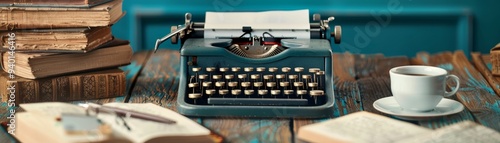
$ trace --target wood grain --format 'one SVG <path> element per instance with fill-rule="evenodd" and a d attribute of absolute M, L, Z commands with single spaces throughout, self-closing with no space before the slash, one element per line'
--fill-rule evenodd
<path fill-rule="evenodd" d="M 472 53 L 472 58 L 474 65 L 476 68 L 483 76 L 488 82 L 493 89 L 497 95 L 500 95 L 500 84 L 497 79 L 499 77 L 496 77 L 492 74 L 490 69 L 487 67 L 487 63 L 483 60 L 483 55 L 482 57 L 480 53 Z M 491 64 L 492 63 L 488 61 L 488 63 L 489 63 Z"/>
<path fill-rule="evenodd" d="M 480 73 L 467 59 L 462 51 L 458 51 L 454 53 L 448 52 L 437 54 L 432 56 L 427 53 L 421 53 L 417 54 L 417 59 L 423 63 L 430 65 L 437 66 L 446 69 L 460 78 L 460 88 L 456 95 L 456 97 L 472 114 L 477 122 L 498 131 L 500 130 L 500 122 L 498 117 L 500 116 L 500 98 L 495 93 L 492 87 L 490 87 L 487 81 Z M 448 87 L 454 87 L 455 83 L 449 83 Z M 453 122 L 448 121 L 444 124 L 449 124 Z M 463 116 L 469 120 L 468 115 Z"/>

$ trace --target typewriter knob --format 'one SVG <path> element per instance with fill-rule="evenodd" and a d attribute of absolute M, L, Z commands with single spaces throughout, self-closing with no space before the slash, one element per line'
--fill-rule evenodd
<path fill-rule="evenodd" d="M 178 40 L 179 34 L 176 34 L 172 36 L 171 39 L 171 43 L 173 44 L 177 44 L 178 42 Z M 177 31 L 178 27 L 176 26 L 171 26 L 171 32 Z"/>
<path fill-rule="evenodd" d="M 333 36 L 334 38 L 334 43 L 336 44 L 340 44 L 342 35 L 342 30 L 341 26 L 337 25 L 334 27 L 334 31 L 330 33 L 332 38 Z"/>

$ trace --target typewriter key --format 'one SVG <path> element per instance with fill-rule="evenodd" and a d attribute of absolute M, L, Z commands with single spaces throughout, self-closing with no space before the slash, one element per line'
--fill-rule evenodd
<path fill-rule="evenodd" d="M 233 72 L 238 72 L 242 69 L 239 67 L 232 67 L 231 70 Z"/>
<path fill-rule="evenodd" d="M 292 90 L 284 90 L 284 94 L 287 95 L 291 95 L 295 92 Z"/>
<path fill-rule="evenodd" d="M 258 90 L 258 94 L 262 96 L 267 95 L 268 91 L 269 90 Z"/>
<path fill-rule="evenodd" d="M 314 74 L 315 73 L 321 70 L 318 68 L 309 68 L 309 72 Z"/>
<path fill-rule="evenodd" d="M 243 81 L 247 78 L 247 74 L 240 74 L 239 73 L 238 78 Z"/>
<path fill-rule="evenodd" d="M 255 69 L 252 67 L 245 67 L 244 70 L 246 72 L 251 72 Z"/>
<path fill-rule="evenodd" d="M 318 83 L 310 82 L 309 84 L 308 82 L 308 87 L 309 87 L 313 88 L 318 87 Z"/>
<path fill-rule="evenodd" d="M 216 92 L 216 90 L 214 89 L 207 89 L 206 92 L 207 95 L 214 95 Z"/>
<path fill-rule="evenodd" d="M 322 90 L 311 90 L 310 93 L 311 96 L 323 96 L 324 95 L 324 91 Z"/>
<path fill-rule="evenodd" d="M 283 74 L 284 73 L 290 72 L 291 68 L 289 67 L 283 67 L 282 70 Z"/>
<path fill-rule="evenodd" d="M 255 79 L 260 79 L 260 75 L 258 74 L 253 74 L 251 75 L 251 79 L 257 80 Z"/>
<path fill-rule="evenodd" d="M 189 95 L 188 93 L 188 98 L 194 99 L 201 98 L 202 97 L 200 93 L 190 93 Z M 196 103 L 196 100 L 195 101 Z"/>
<path fill-rule="evenodd" d="M 263 72 L 267 69 L 264 67 L 257 67 L 256 70 L 258 72 Z"/>
<path fill-rule="evenodd" d="M 263 82 L 254 82 L 254 84 L 253 82 L 254 86 L 259 88 L 263 86 Z"/>
<path fill-rule="evenodd" d="M 271 95 L 272 95 L 276 96 L 281 94 L 281 90 L 271 90 Z"/>
<path fill-rule="evenodd" d="M 232 91 L 231 89 L 231 94 L 236 96 L 241 94 L 241 90 L 237 89 L 233 89 Z"/>
<path fill-rule="evenodd" d="M 221 67 L 223 68 L 219 68 L 220 73 L 221 72 L 225 72 L 229 71 L 229 68 L 225 67 Z"/>
<path fill-rule="evenodd" d="M 202 83 L 202 86 L 205 87 L 210 87 L 212 84 L 212 82 L 208 81 L 206 81 Z"/>
<path fill-rule="evenodd" d="M 269 69 L 269 73 L 270 71 L 272 73 L 277 71 L 279 69 L 275 67 L 270 67 Z"/>
<path fill-rule="evenodd" d="M 189 83 L 188 86 L 190 88 L 194 88 L 199 86 L 199 84 L 197 83 Z"/>
<path fill-rule="evenodd" d="M 212 72 L 216 70 L 216 68 L 214 67 L 206 67 L 206 71 L 208 72 Z"/>
<path fill-rule="evenodd" d="M 227 95 L 229 92 L 229 90 L 225 89 L 221 89 L 220 91 L 219 89 L 219 94 L 222 95 Z"/>
<path fill-rule="evenodd" d="M 302 67 L 297 67 L 293 69 L 295 70 L 293 71 L 298 72 L 303 72 L 304 68 Z"/>
<path fill-rule="evenodd" d="M 267 82 L 266 85 L 267 87 L 271 88 L 276 87 L 276 82 Z"/>
<path fill-rule="evenodd" d="M 244 94 L 248 96 L 253 95 L 254 94 L 254 90 L 244 90 Z"/>
<path fill-rule="evenodd" d="M 289 82 L 280 82 L 280 86 L 282 87 L 286 87 L 285 88 L 290 85 Z"/>
<path fill-rule="evenodd" d="M 252 82 L 241 82 L 241 87 L 246 87 L 244 88 L 249 87 L 250 87 L 251 83 Z"/>
<path fill-rule="evenodd" d="M 209 75 L 203 74 L 201 76 L 200 74 L 198 78 L 202 80 L 206 79 L 208 76 Z"/>
<path fill-rule="evenodd" d="M 276 79 L 284 79 L 285 77 L 285 75 L 283 74 L 277 74 L 276 77 Z"/>
<path fill-rule="evenodd" d="M 219 82 L 221 81 L 215 83 L 216 88 L 217 87 L 223 87 L 225 84 L 225 82 Z"/>
<path fill-rule="evenodd" d="M 234 87 L 233 88 L 238 86 L 238 82 L 228 82 L 228 86 L 230 87 Z"/>
<path fill-rule="evenodd" d="M 201 71 L 201 68 L 199 67 L 194 67 L 196 68 L 192 68 L 193 73 L 194 72 L 198 72 Z"/>
<path fill-rule="evenodd" d="M 302 87 L 304 85 L 303 82 L 295 82 L 292 84 L 296 87 Z"/>
<path fill-rule="evenodd" d="M 225 75 L 225 78 L 226 80 L 230 80 L 234 78 L 234 75 Z"/>
<path fill-rule="evenodd" d="M 302 96 L 307 94 L 307 90 L 297 90 L 297 95 L 301 96 L 302 99 L 304 97 Z"/>
<path fill-rule="evenodd" d="M 273 79 L 274 75 L 265 75 L 263 76 L 265 80 L 268 80 Z"/>
<path fill-rule="evenodd" d="M 222 79 L 222 75 L 214 75 L 211 77 L 215 80 Z"/>
<path fill-rule="evenodd" d="M 289 79 L 292 80 L 297 79 L 299 77 L 296 75 L 288 75 Z"/>

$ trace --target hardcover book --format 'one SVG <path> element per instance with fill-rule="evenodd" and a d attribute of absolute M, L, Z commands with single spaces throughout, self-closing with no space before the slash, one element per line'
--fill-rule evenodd
<path fill-rule="evenodd" d="M 33 80 L 17 77 L 14 79 L 10 79 L 6 73 L 2 72 L 0 76 L 0 96 L 3 102 L 7 102 L 10 98 L 12 92 L 15 97 L 15 104 L 39 102 L 59 101 L 61 102 L 81 100 L 85 100 L 116 97 L 125 95 L 126 91 L 126 84 L 125 73 L 119 69 L 110 69 L 101 71 L 65 76 Z"/>
<path fill-rule="evenodd" d="M 94 51 L 86 53 L 19 53 L 11 54 L 11 52 L 3 53 L 3 68 L 6 72 L 11 73 L 13 72 L 15 75 L 30 79 L 34 79 L 65 75 L 81 72 L 102 69 L 122 66 L 130 63 L 132 55 L 132 49 L 127 41 L 115 39 L 106 47 L 94 50 Z M 13 60 L 14 59 L 15 63 L 8 63 Z"/>
<path fill-rule="evenodd" d="M 15 41 L 16 51 L 27 52 L 87 52 L 92 50 L 103 44 L 112 40 L 113 39 L 110 27 L 98 27 L 96 28 L 84 28 L 62 29 L 44 29 L 24 30 L 6 31 L 0 32 L 3 37 L 1 38 L 3 44 L 2 51 L 8 51 L 10 46 L 9 42 Z M 6 35 L 13 34 L 11 33 L 15 34 L 15 40 L 9 39 L 10 37 Z"/>
<path fill-rule="evenodd" d="M 0 7 L 0 30 L 28 29 L 45 28 L 51 29 L 58 28 L 72 28 L 79 27 L 84 28 L 91 27 L 108 26 L 113 24 L 121 18 L 124 14 L 122 10 L 122 0 L 114 0 L 110 2 L 90 8 L 78 8 L 56 7 L 19 7 L 15 6 L 5 7 Z"/>
<path fill-rule="evenodd" d="M 111 1 L 112 0 L 61 0 L 11 0 L 0 0 L 0 6 L 24 6 L 39 7 L 43 6 L 50 7 L 50 6 L 57 7 L 90 7 L 101 4 Z"/>

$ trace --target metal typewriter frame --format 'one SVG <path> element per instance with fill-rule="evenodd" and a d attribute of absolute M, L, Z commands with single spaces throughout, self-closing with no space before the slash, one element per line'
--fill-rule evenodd
<path fill-rule="evenodd" d="M 327 100 L 325 104 L 317 106 L 245 106 L 225 105 L 221 106 L 205 105 L 198 105 L 187 103 L 185 101 L 187 88 L 179 88 L 177 100 L 177 108 L 179 113 L 190 116 L 203 116 L 248 117 L 287 118 L 291 117 L 296 118 L 314 118 L 333 117 L 334 101 L 333 78 L 332 55 L 325 57 L 325 84 L 330 86 L 325 86 L 325 95 L 331 95 L 331 97 L 326 97 Z M 169 39 L 171 39 L 173 44 L 178 43 L 179 38 L 181 41 L 181 48 L 183 47 L 185 41 L 192 37 L 202 37 L 204 23 L 199 23 L 191 22 L 191 14 L 186 13 L 185 18 L 185 24 L 171 27 L 172 32 L 160 39 L 157 39 L 155 46 L 155 53 L 160 44 Z M 334 31 L 327 34 L 330 29 L 328 23 L 335 18 L 330 17 L 326 20 L 321 20 L 320 14 L 314 14 L 313 19 L 319 23 L 311 23 L 311 37 L 314 38 L 327 40 L 328 36 L 333 37 L 336 44 L 340 43 L 341 31 L 341 26 L 335 26 Z M 187 57 L 181 56 L 180 62 L 185 64 L 181 64 L 180 70 L 181 76 L 179 86 L 185 86 L 188 82 L 188 77 L 184 77 L 189 71 L 188 66 L 191 64 Z"/>

